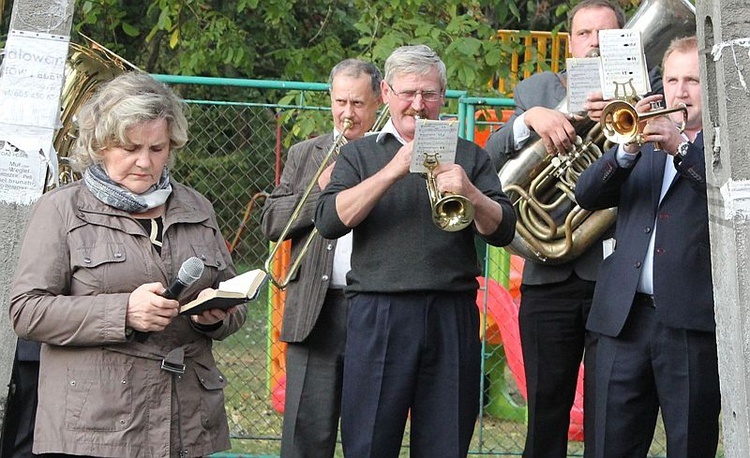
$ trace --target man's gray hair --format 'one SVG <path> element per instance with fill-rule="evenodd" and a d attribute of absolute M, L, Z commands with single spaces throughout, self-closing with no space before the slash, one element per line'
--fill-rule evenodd
<path fill-rule="evenodd" d="M 429 47 L 425 45 L 415 45 L 411 46 L 402 46 L 393 51 L 386 61 L 385 66 L 385 81 L 391 85 L 396 74 L 412 74 L 425 75 L 436 69 L 438 70 L 441 87 L 441 90 L 445 90 L 447 86 L 447 74 L 445 64 L 435 52 Z"/>

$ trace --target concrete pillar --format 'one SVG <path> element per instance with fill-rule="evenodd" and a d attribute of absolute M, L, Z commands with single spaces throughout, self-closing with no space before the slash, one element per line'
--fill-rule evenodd
<path fill-rule="evenodd" d="M 720 378 L 721 382 L 723 438 L 726 458 L 744 458 L 750 456 L 750 267 L 750 129 L 747 124 L 750 113 L 750 13 L 746 0 L 697 0 L 697 29 L 700 49 L 704 132 L 708 191 L 708 203 Z"/>
<path fill-rule="evenodd" d="M 0 429 L 4 421 L 8 390 L 15 347 L 16 337 L 10 326 L 8 313 L 9 291 L 26 222 L 32 203 L 43 193 L 47 164 L 56 164 L 56 158 L 52 148 L 53 135 L 59 123 L 60 97 L 75 0 L 14 0 L 11 21 L 3 61 L 3 74 L 0 79 L 0 301 L 2 305 L 0 315 L 0 410 Z"/>

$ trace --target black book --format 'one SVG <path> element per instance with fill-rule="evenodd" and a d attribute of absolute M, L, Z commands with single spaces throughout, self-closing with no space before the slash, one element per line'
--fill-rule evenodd
<path fill-rule="evenodd" d="M 257 298 L 262 287 L 265 283 L 267 278 L 266 272 L 261 269 L 255 269 L 239 275 L 219 283 L 218 288 L 207 295 L 180 306 L 179 313 L 185 315 L 199 314 L 206 310 L 216 308 L 227 309 L 233 306 L 245 303 L 253 300 Z"/>

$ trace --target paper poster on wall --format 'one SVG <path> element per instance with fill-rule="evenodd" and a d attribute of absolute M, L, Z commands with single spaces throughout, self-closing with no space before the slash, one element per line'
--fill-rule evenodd
<path fill-rule="evenodd" d="M 0 114 L 0 123 L 7 124 L 53 128 L 58 127 L 60 115 L 60 99 L 69 45 L 69 41 L 60 37 L 43 38 L 38 35 L 33 37 L 16 34 L 10 34 L 5 46 L 2 71 L 0 81 Z"/>
<path fill-rule="evenodd" d="M 0 201 L 7 203 L 14 203 L 22 205 L 30 205 L 40 197 L 43 191 L 46 174 L 47 164 L 43 151 L 29 152 L 22 150 L 7 140 L 0 140 Z"/>

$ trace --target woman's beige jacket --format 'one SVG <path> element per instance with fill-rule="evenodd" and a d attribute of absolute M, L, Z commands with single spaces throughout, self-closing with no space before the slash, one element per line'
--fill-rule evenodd
<path fill-rule="evenodd" d="M 173 193 L 167 201 L 161 255 L 157 253 L 142 225 L 126 213 L 103 204 L 80 181 L 43 195 L 31 212 L 11 293 L 10 317 L 18 336 L 42 342 L 38 406 L 33 450 L 36 454 L 53 452 L 108 457 L 175 457 L 182 450 L 191 458 L 230 448 L 223 392 L 227 380 L 217 368 L 212 353 L 212 339 L 221 340 L 238 330 L 245 320 L 245 308 L 222 323 L 217 329 L 199 331 L 186 317 L 178 317 L 162 332 L 152 333 L 141 343 L 125 326 L 129 294 L 143 283 L 158 282 L 168 286 L 185 260 L 197 255 L 205 264 L 203 276 L 179 296 L 181 304 L 194 298 L 200 291 L 236 274 L 210 202 L 194 190 L 173 182 Z M 174 372 L 162 369 L 164 358 Z"/>

